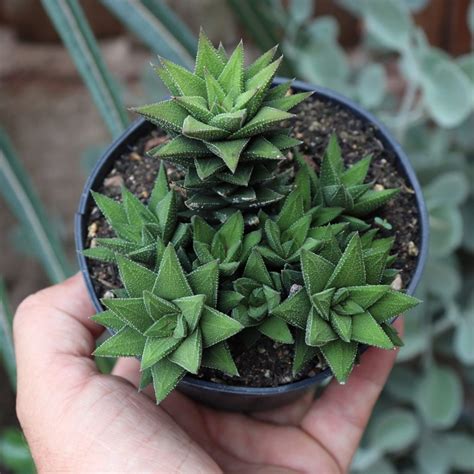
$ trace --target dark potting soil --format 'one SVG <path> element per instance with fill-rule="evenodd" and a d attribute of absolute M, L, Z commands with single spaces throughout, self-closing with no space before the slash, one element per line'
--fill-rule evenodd
<path fill-rule="evenodd" d="M 335 104 L 312 97 L 299 105 L 292 123 L 294 135 L 304 142 L 301 148 L 307 161 L 318 170 L 330 135 L 336 132 L 346 165 L 352 164 L 371 153 L 373 158 L 368 177 L 378 189 L 399 187 L 401 192 L 371 218 L 379 217 L 388 221 L 392 225 L 392 230 L 380 229 L 380 236 L 395 236 L 393 252 L 398 256 L 393 266 L 401 272 L 393 285 L 398 289 L 408 287 L 417 263 L 420 232 L 418 213 L 414 191 L 408 186 L 405 178 L 397 171 L 395 155 L 387 151 L 376 136 L 376 129 L 363 121 L 349 111 Z M 203 369 L 197 377 L 216 382 L 237 385 L 264 387 L 282 385 L 312 376 L 325 368 L 320 360 L 311 361 L 296 377 L 292 375 L 293 346 L 276 343 L 262 336 L 251 349 L 242 350 L 237 338 L 230 341 L 230 347 L 240 373 L 240 377 L 229 377 L 215 370 Z M 130 152 L 119 157 L 101 186 L 97 191 L 118 200 L 121 194 L 121 186 L 124 186 L 142 200 L 147 201 L 152 189 L 159 167 L 159 161 L 146 155 L 147 151 L 168 139 L 162 131 L 156 129 L 131 146 Z M 99 298 L 111 295 L 111 290 L 121 287 L 116 266 L 88 259 L 88 266 L 96 293 Z M 92 207 L 88 220 L 88 233 L 86 247 L 94 246 L 94 238 L 114 236 L 112 230 L 97 208 Z M 171 166 L 166 169 L 172 185 L 182 177 L 182 173 Z M 291 153 L 287 161 L 291 167 Z"/>

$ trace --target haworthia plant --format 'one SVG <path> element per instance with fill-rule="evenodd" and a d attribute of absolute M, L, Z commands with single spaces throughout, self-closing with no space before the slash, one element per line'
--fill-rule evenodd
<path fill-rule="evenodd" d="M 365 230 L 369 226 L 361 219 L 383 206 L 399 192 L 399 188 L 391 189 L 379 189 L 372 183 L 365 182 L 372 159 L 370 155 L 365 157 L 350 167 L 346 169 L 344 165 L 342 154 L 336 135 L 331 135 L 321 165 L 316 194 L 313 203 L 327 207 L 337 207 L 342 209 L 342 213 L 346 220 L 359 230 Z"/>
<path fill-rule="evenodd" d="M 92 319 L 113 329 L 117 332 L 96 349 L 94 356 L 117 357 L 137 357 L 141 358 L 142 387 L 152 380 L 157 401 L 162 401 L 187 373 L 197 374 L 201 366 L 214 368 L 233 375 L 239 374 L 225 341 L 242 330 L 242 325 L 236 320 L 217 310 L 219 271 L 217 260 L 198 267 L 188 275 L 184 273 L 172 244 L 168 244 L 164 252 L 157 273 L 123 256 L 117 256 L 119 272 L 126 294 L 123 298 L 102 299 L 102 303 L 107 309 Z"/>
<path fill-rule="evenodd" d="M 162 165 L 147 205 L 143 204 L 137 197 L 125 188 L 122 189 L 122 201 L 118 202 L 104 195 L 94 192 L 92 194 L 97 205 L 116 234 L 114 238 L 95 238 L 94 246 L 84 251 L 86 257 L 108 262 L 116 262 L 119 255 L 144 264 L 151 268 L 158 269 L 165 247 L 171 241 L 178 251 L 187 244 L 191 236 L 190 224 L 178 221 L 178 212 L 180 205 L 180 197 L 176 191 L 170 190 L 164 166 Z"/>
<path fill-rule="evenodd" d="M 272 310 L 272 314 L 281 318 L 304 332 L 305 337 L 299 340 L 299 344 L 320 348 L 322 354 L 339 382 L 345 382 L 353 368 L 360 344 L 390 349 L 403 344 L 390 322 L 392 318 L 417 305 L 420 301 L 413 297 L 391 289 L 389 285 L 380 284 L 388 257 L 372 259 L 371 249 L 364 251 L 359 233 L 353 233 L 343 253 L 326 258 L 305 249 L 301 250 L 300 263 L 304 282 L 304 286 Z M 295 367 L 294 372 L 298 371 L 301 367 Z"/>
<path fill-rule="evenodd" d="M 307 97 L 307 93 L 291 94 L 289 82 L 271 88 L 280 60 L 273 60 L 274 47 L 245 68 L 242 43 L 229 56 L 222 46 L 216 49 L 201 30 L 194 73 L 163 58 L 156 71 L 173 96 L 168 100 L 134 109 L 170 134 L 170 140 L 151 151 L 153 156 L 162 160 L 154 188 L 146 204 L 123 188 L 121 202 L 93 192 L 94 200 L 116 234 L 115 238 L 97 238 L 84 255 L 117 265 L 123 288 L 114 292 L 114 298 L 102 300 L 105 310 L 93 318 L 116 333 L 96 350 L 95 356 L 134 356 L 141 359 L 142 386 L 153 381 L 158 402 L 164 399 L 186 373 L 198 374 L 204 366 L 239 376 L 230 350 L 237 351 L 239 343 L 251 348 L 262 336 L 294 347 L 293 373 L 298 375 L 309 361 L 321 360 L 331 368 L 338 381 L 344 382 L 352 371 L 360 344 L 390 349 L 403 344 L 389 322 L 396 315 L 418 304 L 418 300 L 390 288 L 397 271 L 391 267 L 397 257 L 390 254 L 394 238 L 377 238 L 379 229 L 372 224 L 372 213 L 388 202 L 399 190 L 376 190 L 373 183 L 365 183 L 371 160 L 368 156 L 345 169 L 341 150 L 335 136 L 331 136 L 318 173 L 294 147 L 299 144 L 280 123 L 292 116 L 287 112 Z M 184 169 L 184 178 L 170 191 L 165 166 Z M 238 334 L 231 345 L 226 342 Z M 283 155 L 291 147 L 293 154 Z"/>
<path fill-rule="evenodd" d="M 153 156 L 187 169 L 184 187 L 187 191 L 186 205 L 190 210 L 213 212 L 218 209 L 258 209 L 280 201 L 288 193 L 290 173 L 281 172 L 278 166 L 284 157 L 284 152 L 300 143 L 280 123 L 293 117 L 289 111 L 311 94 L 306 92 L 288 95 L 291 82 L 271 89 L 281 58 L 274 60 L 275 48 L 269 50 L 248 67 L 244 67 L 244 50 L 241 42 L 229 56 L 221 45 L 216 50 L 202 30 L 199 39 L 195 67 L 193 72 L 162 58 L 156 72 L 169 90 L 172 98 L 161 102 L 132 109 L 170 133 L 174 138 L 149 152 Z"/>

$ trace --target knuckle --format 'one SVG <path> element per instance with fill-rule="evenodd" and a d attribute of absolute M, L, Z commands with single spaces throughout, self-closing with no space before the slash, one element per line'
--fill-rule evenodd
<path fill-rule="evenodd" d="M 42 303 L 43 297 L 43 290 L 27 296 L 18 306 L 13 320 L 13 328 L 14 332 L 18 331 L 18 328 L 26 322 L 29 318 Z"/>

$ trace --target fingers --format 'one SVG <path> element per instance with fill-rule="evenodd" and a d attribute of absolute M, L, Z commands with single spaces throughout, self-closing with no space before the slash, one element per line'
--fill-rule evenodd
<path fill-rule="evenodd" d="M 94 349 L 96 337 L 102 332 L 102 328 L 89 319 L 94 311 L 81 276 L 78 274 L 64 282 L 41 291 L 27 298 L 20 304 L 14 319 L 14 337 L 18 376 L 19 405 L 28 406 L 45 391 L 45 398 L 50 391 L 66 389 L 69 384 L 78 384 L 77 375 L 86 376 L 97 372 L 90 355 Z"/>
<path fill-rule="evenodd" d="M 138 359 L 134 358 L 119 358 L 116 363 L 112 371 L 112 375 L 123 378 L 139 390 L 140 380 L 140 363 Z M 152 385 L 149 385 L 141 391 L 152 400 L 155 401 L 155 397 Z"/>
<path fill-rule="evenodd" d="M 296 401 L 283 407 L 266 411 L 253 413 L 252 416 L 259 420 L 281 425 L 291 425 L 295 426 L 299 425 L 301 421 L 309 409 L 314 399 L 315 389 L 310 389 L 309 391 Z"/>
<path fill-rule="evenodd" d="M 301 423 L 301 427 L 312 436 L 334 456 L 344 473 L 347 470 L 364 431 L 375 404 L 381 392 L 393 365 L 398 351 L 389 351 L 370 348 L 361 356 L 361 364 L 355 368 L 346 385 L 339 385 L 335 379 L 329 385 L 319 400 L 315 401 L 312 407 Z M 403 327 L 403 323 L 400 317 L 394 325 L 401 332 Z"/>

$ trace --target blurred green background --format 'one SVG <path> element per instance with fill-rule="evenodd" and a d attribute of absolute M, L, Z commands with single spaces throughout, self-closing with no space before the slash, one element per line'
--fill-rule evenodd
<path fill-rule="evenodd" d="M 431 239 L 429 261 L 417 295 L 426 302 L 406 318 L 406 343 L 371 420 L 352 467 L 353 472 L 423 474 L 470 472 L 474 470 L 474 57 L 474 2 L 469 0 L 99 0 L 0 0 L 0 357 L 0 472 L 33 473 L 34 468 L 14 413 L 15 369 L 11 337 L 12 309 L 27 295 L 74 272 L 73 216 L 86 175 L 112 137 L 120 133 L 130 120 L 125 107 L 161 98 L 163 90 L 149 65 L 158 53 L 184 65 L 191 65 L 200 24 L 212 40 L 231 47 L 243 36 L 247 49 L 254 56 L 278 42 L 285 57 L 282 74 L 335 89 L 357 101 L 385 122 L 405 148 L 421 180 L 430 213 Z"/>

